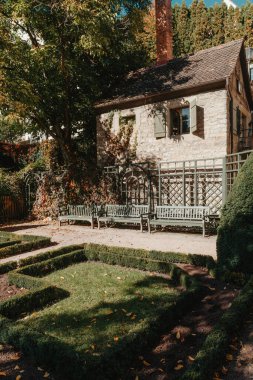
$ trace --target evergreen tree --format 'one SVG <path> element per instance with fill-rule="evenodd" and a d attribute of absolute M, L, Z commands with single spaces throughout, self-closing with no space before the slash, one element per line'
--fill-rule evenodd
<path fill-rule="evenodd" d="M 180 56 L 187 55 L 190 51 L 190 43 L 191 45 L 190 38 L 190 23 L 189 10 L 186 5 L 185 0 L 183 0 L 183 1 L 178 13 L 178 18 L 177 23 L 178 21 L 178 28 L 177 26 L 178 32 L 178 41 L 180 53 Z"/>
<path fill-rule="evenodd" d="M 253 48 L 253 4 L 251 3 L 247 3 L 243 10 L 244 16 L 244 33 L 247 37 L 247 41 L 246 42 L 247 46 L 248 46 Z"/>
<path fill-rule="evenodd" d="M 224 3 L 220 6 L 219 4 L 215 3 L 213 10 L 212 21 L 211 20 L 212 28 L 212 46 L 216 46 L 225 42 L 225 21 L 227 14 L 227 8 L 225 4 Z"/>
<path fill-rule="evenodd" d="M 209 47 L 212 46 L 212 31 L 210 19 L 210 13 L 206 7 L 204 1 L 200 0 L 197 5 L 196 14 L 196 26 L 194 34 L 194 43 L 195 51 L 198 51 Z"/>
<path fill-rule="evenodd" d="M 191 5 L 190 8 L 190 48 L 189 53 L 194 53 L 195 49 L 195 36 L 196 22 L 197 12 L 198 0 L 193 0 Z"/>

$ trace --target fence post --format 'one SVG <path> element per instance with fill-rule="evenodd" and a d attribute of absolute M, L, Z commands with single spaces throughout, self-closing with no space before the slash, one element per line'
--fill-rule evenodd
<path fill-rule="evenodd" d="M 223 163 L 222 176 L 222 205 L 224 205 L 226 201 L 227 197 L 227 170 L 226 166 L 227 162 L 227 158 L 226 155 L 223 159 Z"/>

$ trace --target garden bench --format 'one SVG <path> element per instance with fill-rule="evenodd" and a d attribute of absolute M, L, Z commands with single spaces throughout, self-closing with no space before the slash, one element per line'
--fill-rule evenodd
<path fill-rule="evenodd" d="M 105 224 L 112 223 L 137 224 L 140 224 L 140 230 L 143 231 L 143 215 L 148 214 L 150 209 L 148 205 L 111 205 L 107 204 L 98 214 L 98 228 L 100 228 L 102 222 L 107 223 Z"/>
<path fill-rule="evenodd" d="M 97 216 L 97 207 L 95 206 L 81 205 L 68 205 L 66 209 L 62 212 L 60 212 L 60 214 L 58 218 L 60 227 L 63 221 L 67 221 L 68 223 L 71 221 L 86 221 L 90 223 L 91 223 L 91 228 L 94 229 L 94 221 L 96 220 Z"/>
<path fill-rule="evenodd" d="M 210 213 L 210 208 L 207 206 L 156 206 L 154 214 L 149 214 L 148 223 L 148 229 L 151 234 L 151 226 L 172 226 L 193 227 L 197 226 L 202 227 L 203 231 L 203 236 L 205 236 L 205 231 L 207 223 L 209 222 L 208 217 Z"/>

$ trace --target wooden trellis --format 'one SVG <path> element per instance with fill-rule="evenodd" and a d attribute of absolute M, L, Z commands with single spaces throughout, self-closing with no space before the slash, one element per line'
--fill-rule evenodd
<path fill-rule="evenodd" d="M 125 167 L 121 166 L 109 167 L 104 169 L 104 174 L 114 180 L 116 190 L 119 194 L 121 201 L 127 204 L 149 204 L 152 210 L 155 205 L 200 206 L 209 206 L 213 214 L 218 214 L 226 200 L 227 196 L 236 177 L 240 169 L 247 158 L 252 151 L 247 151 L 220 158 L 215 158 L 172 162 L 146 163 L 131 164 Z"/>

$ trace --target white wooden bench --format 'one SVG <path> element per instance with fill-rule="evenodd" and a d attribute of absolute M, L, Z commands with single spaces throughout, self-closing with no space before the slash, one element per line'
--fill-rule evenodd
<path fill-rule="evenodd" d="M 151 234 L 151 226 L 171 226 L 194 227 L 202 227 L 203 231 L 203 236 L 205 236 L 206 224 L 208 223 L 208 219 L 210 212 L 210 208 L 207 206 L 156 206 L 154 214 L 150 214 L 148 220 L 148 229 Z"/>
<path fill-rule="evenodd" d="M 98 228 L 102 227 L 101 226 L 101 222 L 108 224 L 111 223 L 136 224 L 139 224 L 141 232 L 143 229 L 143 215 L 148 215 L 150 209 L 148 205 L 115 205 L 107 204 L 104 209 L 98 213 Z M 144 219 L 147 220 L 147 217 Z"/>
<path fill-rule="evenodd" d="M 60 227 L 63 221 L 67 221 L 68 223 L 71 221 L 85 221 L 91 223 L 91 228 L 94 229 L 94 223 L 97 217 L 97 210 L 96 206 L 80 205 L 68 205 L 66 209 L 62 212 L 60 212 L 58 218 L 59 223 Z"/>

